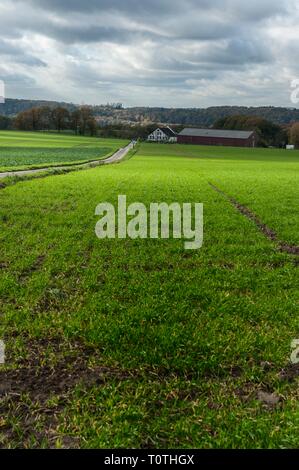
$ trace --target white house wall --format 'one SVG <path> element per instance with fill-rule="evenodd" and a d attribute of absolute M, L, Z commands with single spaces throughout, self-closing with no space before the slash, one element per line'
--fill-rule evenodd
<path fill-rule="evenodd" d="M 175 137 L 168 137 L 164 132 L 159 129 L 156 129 L 154 132 L 149 135 L 147 140 L 149 141 L 156 142 L 177 142 L 177 138 Z"/>

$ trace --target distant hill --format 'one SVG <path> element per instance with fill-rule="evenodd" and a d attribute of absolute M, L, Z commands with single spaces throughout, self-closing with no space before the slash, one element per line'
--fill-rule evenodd
<path fill-rule="evenodd" d="M 258 116 L 266 119 L 281 125 L 287 125 L 295 121 L 299 121 L 299 109 L 278 107 L 250 107 L 224 106 L 204 108 L 156 108 L 144 107 L 124 108 L 120 105 L 116 106 L 110 105 L 93 106 L 94 113 L 102 123 L 120 122 L 124 122 L 148 124 L 153 123 L 164 123 L 182 125 L 209 127 L 213 125 L 216 121 L 222 118 L 235 115 Z M 0 115 L 12 117 L 23 111 L 33 107 L 46 105 L 52 107 L 63 106 L 72 112 L 78 105 L 74 104 L 54 101 L 32 100 L 6 99 L 5 103 L 0 105 Z"/>
<path fill-rule="evenodd" d="M 218 120 L 225 117 L 237 115 L 256 116 L 261 117 L 281 125 L 286 125 L 299 120 L 299 109 L 292 108 L 272 107 L 256 107 L 218 106 L 220 107 L 198 108 L 142 108 L 130 108 L 122 110 L 122 115 L 135 116 L 142 116 L 146 119 L 152 122 L 170 123 L 174 124 L 210 127 Z"/>
<path fill-rule="evenodd" d="M 4 104 L 0 104 L 0 115 L 10 117 L 14 117 L 20 112 L 30 109 L 34 107 L 47 106 L 54 108 L 58 106 L 63 106 L 72 111 L 77 107 L 75 105 L 68 103 L 52 101 L 40 100 L 10 99 L 6 99 Z"/>

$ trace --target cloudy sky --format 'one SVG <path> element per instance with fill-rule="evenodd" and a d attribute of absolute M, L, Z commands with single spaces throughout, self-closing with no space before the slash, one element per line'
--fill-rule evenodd
<path fill-rule="evenodd" d="M 275 105 L 292 106 L 290 99 L 290 82 L 299 77 L 299 0 L 88 0 L 0 0 L 0 78 L 6 82 L 6 97 L 38 99 L 50 99 L 95 104 L 120 101 L 126 106 L 140 105 L 180 107 L 202 107 L 218 105 Z"/>

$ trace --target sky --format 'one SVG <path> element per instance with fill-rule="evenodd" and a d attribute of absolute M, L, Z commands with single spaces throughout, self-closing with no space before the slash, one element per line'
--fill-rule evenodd
<path fill-rule="evenodd" d="M 57 100 L 84 104 L 104 104 L 108 102 L 120 102 L 127 106 L 200 107 L 227 105 L 261 106 L 268 105 L 294 107 L 290 99 L 292 80 L 299 79 L 299 0 L 73 0 L 0 0 L 0 79 L 5 82 L 6 97 L 16 98 Z"/>

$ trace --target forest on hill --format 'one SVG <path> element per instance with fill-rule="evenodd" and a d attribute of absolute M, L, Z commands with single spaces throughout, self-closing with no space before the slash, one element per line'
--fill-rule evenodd
<path fill-rule="evenodd" d="M 252 107 L 224 106 L 205 108 L 183 108 L 137 107 L 125 108 L 120 103 L 112 104 L 92 106 L 94 116 L 97 118 L 98 122 L 104 126 L 109 124 L 118 122 L 129 123 L 137 123 L 143 125 L 153 123 L 164 123 L 171 124 L 210 127 L 218 120 L 231 116 L 239 115 L 258 117 L 271 121 L 276 124 L 281 125 L 288 125 L 299 120 L 299 109 L 294 108 L 274 107 Z M 10 99 L 6 99 L 5 103 L 0 105 L 0 116 L 13 117 L 22 112 L 37 107 L 47 106 L 51 108 L 62 106 L 70 112 L 74 111 L 79 106 L 72 103 L 68 103 L 51 101 Z"/>

